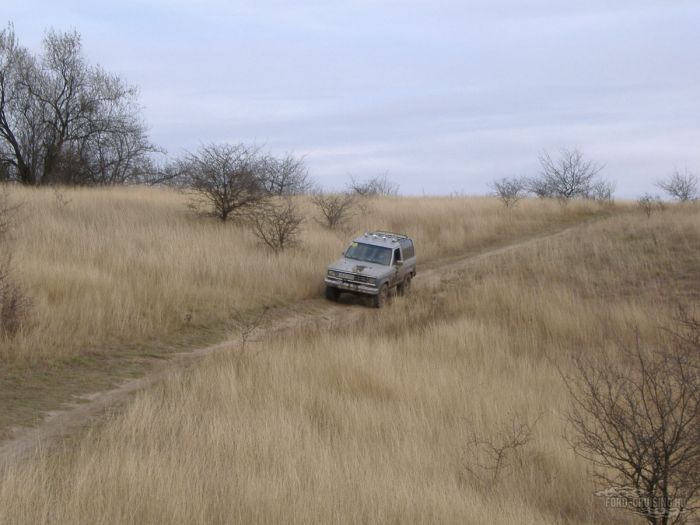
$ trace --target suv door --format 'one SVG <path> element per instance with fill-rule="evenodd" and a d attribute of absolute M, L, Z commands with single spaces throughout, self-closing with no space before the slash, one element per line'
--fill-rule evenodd
<path fill-rule="evenodd" d="M 392 259 L 393 268 L 394 268 L 393 280 L 392 285 L 402 283 L 408 270 L 406 263 L 403 259 L 402 250 L 398 246 L 394 251 Z M 399 265 L 398 266 L 397 261 L 402 261 L 403 264 Z"/>
<path fill-rule="evenodd" d="M 415 251 L 413 243 L 411 239 L 406 238 L 401 240 L 401 244 L 402 252 L 404 259 L 404 273 L 415 273 L 416 259 L 415 255 Z"/>

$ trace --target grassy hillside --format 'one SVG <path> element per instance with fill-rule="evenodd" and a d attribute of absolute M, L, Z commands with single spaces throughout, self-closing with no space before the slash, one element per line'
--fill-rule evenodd
<path fill-rule="evenodd" d="M 300 204 L 306 218 L 301 248 L 276 256 L 260 245 L 245 227 L 198 216 L 188 209 L 186 196 L 162 189 L 124 188 L 63 190 L 59 199 L 53 190 L 15 188 L 10 197 L 21 206 L 14 264 L 19 280 L 27 287 L 34 310 L 25 331 L 13 341 L 0 341 L 0 360 L 53 360 L 105 353 L 127 345 L 139 345 L 219 326 L 230 317 L 232 309 L 245 309 L 319 295 L 326 265 L 344 249 L 350 236 L 372 228 L 408 232 L 415 237 L 421 263 L 462 253 L 576 220 L 601 211 L 592 203 L 577 203 L 564 209 L 554 202 L 525 202 L 513 213 L 506 213 L 493 198 L 394 198 L 369 201 L 365 212 L 357 215 L 344 232 L 324 230 L 314 219 L 315 210 L 304 198 Z"/>
<path fill-rule="evenodd" d="M 611 217 L 560 236 L 480 261 L 395 300 L 389 309 L 363 311 L 357 323 L 310 327 L 253 344 L 244 355 L 220 354 L 136 397 L 123 411 L 71 443 L 11 468 L 0 483 L 0 522 L 139 523 L 283 522 L 288 523 L 426 522 L 435 523 L 633 523 L 623 512 L 606 509 L 594 493 L 585 462 L 573 454 L 563 439 L 567 392 L 555 367 L 568 370 L 570 353 L 615 353 L 616 343 L 631 339 L 636 326 L 644 339 L 670 320 L 677 302 L 696 303 L 700 293 L 700 209 L 675 207 L 648 219 L 639 213 Z M 531 201 L 518 210 L 519 220 L 507 217 L 488 200 L 416 202 L 401 212 L 394 201 L 378 202 L 376 213 L 390 228 L 418 230 L 419 245 L 435 247 L 435 256 L 467 250 L 576 211 Z M 474 465 L 486 462 L 472 438 L 495 442 L 515 419 L 533 425 L 533 439 L 511 456 L 495 481 L 474 477 Z M 341 242 L 317 229 L 324 240 L 311 252 L 331 257 Z M 159 194 L 164 206 L 180 217 L 176 196 Z M 246 234 L 231 228 L 229 234 L 256 251 Z M 461 227 L 443 233 L 445 213 Z M 317 285 L 309 271 L 308 288 L 294 293 L 312 293 Z M 476 216 L 483 221 L 478 229 L 471 226 Z M 200 227 L 184 214 L 181 221 Z M 421 212 L 433 222 L 418 222 Z"/>

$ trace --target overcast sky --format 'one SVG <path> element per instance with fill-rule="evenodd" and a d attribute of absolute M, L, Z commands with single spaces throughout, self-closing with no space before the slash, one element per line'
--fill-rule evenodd
<path fill-rule="evenodd" d="M 206 142 L 255 142 L 274 152 L 292 151 L 306 157 L 312 175 L 326 187 L 343 188 L 350 174 L 360 178 L 386 173 L 407 194 L 436 193 L 485 193 L 493 177 L 537 174 L 539 151 L 578 146 L 589 157 L 607 166 L 602 174 L 617 182 L 617 196 L 628 197 L 655 190 L 652 184 L 678 167 L 700 172 L 700 2 L 679 0 L 497 1 L 268 1 L 67 1 L 3 0 L 2 12 L 24 45 L 38 50 L 45 28 L 80 31 L 87 57 L 138 86 L 152 140 L 176 155 Z"/>

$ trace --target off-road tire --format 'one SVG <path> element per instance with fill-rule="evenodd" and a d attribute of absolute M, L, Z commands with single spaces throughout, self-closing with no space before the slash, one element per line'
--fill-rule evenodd
<path fill-rule="evenodd" d="M 338 301 L 340 295 L 340 291 L 336 288 L 331 286 L 326 286 L 325 295 L 326 299 L 336 302 Z"/>
<path fill-rule="evenodd" d="M 412 275 L 408 274 L 405 278 L 403 282 L 397 286 L 397 291 L 398 295 L 402 296 L 406 295 L 410 292 L 411 286 Z"/>
<path fill-rule="evenodd" d="M 373 297 L 373 305 L 377 308 L 381 308 L 386 305 L 389 295 L 389 289 L 387 284 L 384 284 L 380 289 L 379 293 Z"/>

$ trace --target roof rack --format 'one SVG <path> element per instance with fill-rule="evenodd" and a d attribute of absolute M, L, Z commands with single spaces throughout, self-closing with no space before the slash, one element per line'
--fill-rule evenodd
<path fill-rule="evenodd" d="M 365 232 L 362 237 L 368 238 L 380 241 L 388 242 L 394 244 L 404 239 L 410 239 L 405 235 L 391 232 L 379 231 L 369 232 Z"/>
<path fill-rule="evenodd" d="M 404 234 L 382 231 L 377 231 L 373 232 L 369 232 L 370 235 L 376 235 L 380 236 L 393 237 L 399 239 L 404 238 L 408 238 L 408 236 Z"/>

